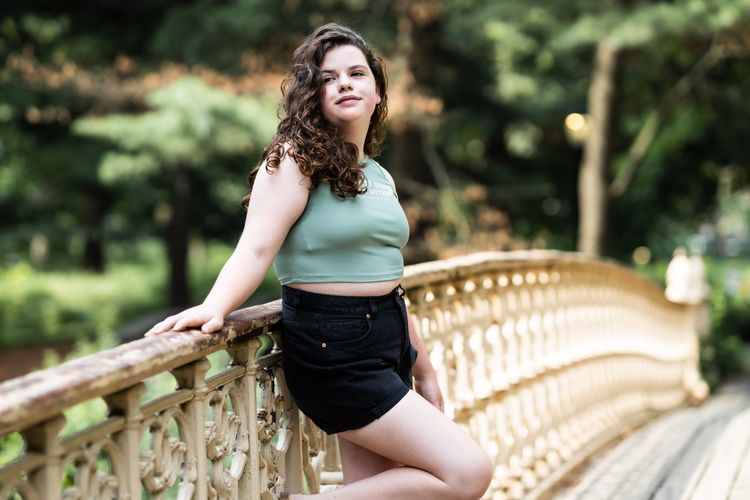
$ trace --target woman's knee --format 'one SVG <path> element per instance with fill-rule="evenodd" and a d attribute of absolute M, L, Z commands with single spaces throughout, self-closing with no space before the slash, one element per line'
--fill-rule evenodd
<path fill-rule="evenodd" d="M 463 500 L 476 500 L 482 497 L 489 487 L 492 477 L 493 468 L 490 459 L 484 451 L 478 447 L 475 451 L 461 458 L 460 464 L 454 467 L 446 481 L 453 492 L 452 498 Z"/>

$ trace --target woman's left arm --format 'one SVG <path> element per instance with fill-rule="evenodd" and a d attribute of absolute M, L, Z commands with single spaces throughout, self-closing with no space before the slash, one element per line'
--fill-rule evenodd
<path fill-rule="evenodd" d="M 418 334 L 412 316 L 408 314 L 408 319 L 409 335 L 411 343 L 418 352 L 417 360 L 413 368 L 414 381 L 415 391 L 441 411 L 444 411 L 444 400 L 437 379 L 436 373 L 431 363 L 430 359 Z"/>

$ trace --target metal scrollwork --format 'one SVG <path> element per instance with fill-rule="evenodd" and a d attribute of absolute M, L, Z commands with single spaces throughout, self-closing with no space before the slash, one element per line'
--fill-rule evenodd
<path fill-rule="evenodd" d="M 312 491 L 318 491 L 320 487 L 321 472 L 325 463 L 326 449 L 326 434 L 309 419 L 303 416 L 301 426 L 302 432 L 303 448 L 306 458 L 304 466 L 305 477 Z"/>
<path fill-rule="evenodd" d="M 233 382 L 209 394 L 208 403 L 212 411 L 213 420 L 206 422 L 205 427 L 206 449 L 208 458 L 212 461 L 211 480 L 209 491 L 209 498 L 231 498 L 237 482 L 246 464 L 249 448 L 249 435 L 243 413 L 237 411 L 239 398 L 236 386 Z M 229 469 L 224 468 L 224 460 L 231 455 L 231 464 Z M 235 411 L 229 409 L 229 401 Z"/>
<path fill-rule="evenodd" d="M 121 462 L 119 448 L 109 439 L 104 439 L 86 448 L 80 450 L 66 457 L 65 463 L 73 462 L 75 469 L 73 485 L 64 489 L 61 496 L 65 500 L 87 500 L 92 498 L 101 499 L 108 499 L 117 498 L 123 494 L 119 489 L 119 481 L 117 477 Z M 101 471 L 100 467 L 105 461 L 111 464 L 111 472 Z"/>
<path fill-rule="evenodd" d="M 140 454 L 140 473 L 143 486 L 151 494 L 155 496 L 160 495 L 175 483 L 177 479 L 181 480 L 177 499 L 184 499 L 191 498 L 194 490 L 197 477 L 195 453 L 189 449 L 188 444 L 194 441 L 188 437 L 188 428 L 185 424 L 185 415 L 178 408 L 171 408 L 163 413 L 150 418 L 144 421 L 144 426 L 151 434 L 150 449 Z M 179 438 L 168 436 L 168 424 L 171 419 L 175 420 L 180 434 Z"/>
<path fill-rule="evenodd" d="M 290 421 L 284 410 L 284 397 L 278 392 L 276 381 L 278 367 L 273 368 L 269 367 L 258 372 L 257 380 L 260 388 L 259 408 L 257 413 L 258 437 L 260 444 L 261 494 L 263 500 L 275 498 L 284 488 L 285 478 L 280 466 L 291 439 Z M 277 436 L 276 445 L 272 443 L 273 436 Z"/>
<path fill-rule="evenodd" d="M 40 498 L 39 494 L 28 482 L 21 480 L 20 480 L 6 484 L 0 489 L 0 498 L 5 499 L 9 499 L 20 498 L 24 500 L 39 500 Z"/>

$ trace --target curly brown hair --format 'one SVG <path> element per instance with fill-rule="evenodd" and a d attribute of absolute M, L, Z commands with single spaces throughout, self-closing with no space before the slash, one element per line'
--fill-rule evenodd
<path fill-rule="evenodd" d="M 302 173 L 311 178 L 312 190 L 322 182 L 328 182 L 333 193 L 342 198 L 353 197 L 364 192 L 364 175 L 359 166 L 357 146 L 345 141 L 336 127 L 324 118 L 321 107 L 322 81 L 319 68 L 328 50 L 348 44 L 362 51 L 373 74 L 381 101 L 372 114 L 364 145 L 364 153 L 370 156 L 377 154 L 385 136 L 385 121 L 387 114 L 387 77 L 382 59 L 374 54 L 361 36 L 349 28 L 331 22 L 314 30 L 293 53 L 291 69 L 281 84 L 283 116 L 272 141 L 264 150 L 260 161 L 250 174 L 249 181 L 251 187 L 261 165 L 265 162 L 267 173 L 278 167 L 285 153 L 290 155 L 297 163 Z M 242 202 L 247 203 L 249 195 Z"/>

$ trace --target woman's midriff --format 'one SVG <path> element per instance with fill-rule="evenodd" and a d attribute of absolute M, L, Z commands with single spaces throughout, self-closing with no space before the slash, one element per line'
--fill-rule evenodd
<path fill-rule="evenodd" d="M 361 296 L 368 297 L 386 295 L 399 285 L 400 279 L 372 282 L 342 282 L 300 283 L 290 283 L 286 286 L 304 291 L 328 295 L 351 296 Z"/>

